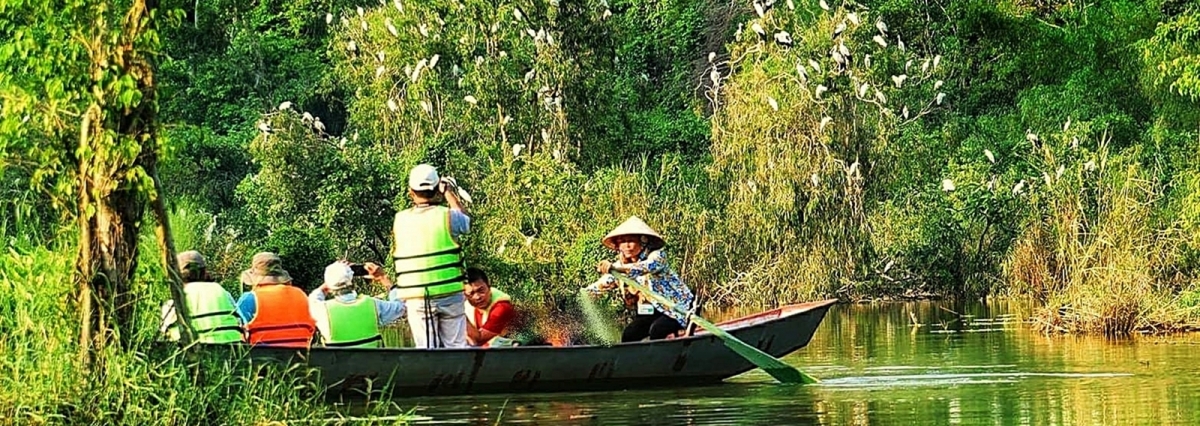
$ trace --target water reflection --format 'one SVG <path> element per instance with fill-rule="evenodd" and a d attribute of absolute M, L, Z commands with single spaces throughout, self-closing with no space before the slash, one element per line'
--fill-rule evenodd
<path fill-rule="evenodd" d="M 987 305 L 922 302 L 916 303 L 837 306 L 832 310 L 809 347 L 785 359 L 825 381 L 817 386 L 786 386 L 774 384 L 764 372 L 753 371 L 716 386 L 632 391 L 430 398 L 397 400 L 401 407 L 414 407 L 420 424 L 565 424 L 710 424 L 939 425 L 943 424 L 1052 425 L 1099 424 L 1200 424 L 1200 340 L 1195 336 L 1142 337 L 1112 340 L 1101 337 L 1047 336 L 1033 331 L 1021 321 L 1023 305 L 1002 302 Z"/>

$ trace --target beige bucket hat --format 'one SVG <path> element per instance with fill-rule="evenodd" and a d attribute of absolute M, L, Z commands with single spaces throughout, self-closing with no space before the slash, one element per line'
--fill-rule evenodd
<path fill-rule="evenodd" d="M 655 250 L 663 247 L 666 244 L 664 238 L 639 218 L 632 215 L 629 219 L 611 231 L 603 238 L 602 243 L 607 247 L 613 250 L 617 250 L 617 246 L 614 240 L 619 236 L 633 235 L 641 237 L 642 246 L 649 250 Z"/>
<path fill-rule="evenodd" d="M 291 282 L 292 279 L 287 271 L 283 269 L 281 260 L 279 256 L 270 252 L 260 252 L 252 257 L 252 264 L 250 268 L 242 272 L 240 279 L 243 284 L 247 286 L 254 286 L 262 284 L 282 284 Z"/>

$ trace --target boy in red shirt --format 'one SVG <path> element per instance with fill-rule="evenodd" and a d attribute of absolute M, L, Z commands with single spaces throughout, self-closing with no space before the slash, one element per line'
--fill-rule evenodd
<path fill-rule="evenodd" d="M 467 319 L 467 341 L 470 346 L 480 347 L 501 346 L 511 346 L 513 341 L 504 336 L 516 316 L 516 312 L 509 296 L 498 289 L 491 287 L 489 279 L 483 271 L 476 268 L 467 268 L 467 281 L 464 285 L 465 302 L 464 306 Z"/>

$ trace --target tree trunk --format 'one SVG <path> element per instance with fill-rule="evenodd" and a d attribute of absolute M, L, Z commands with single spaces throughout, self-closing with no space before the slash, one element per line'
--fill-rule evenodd
<path fill-rule="evenodd" d="M 82 117 L 79 146 L 76 156 L 79 203 L 80 246 L 76 261 L 81 319 L 80 357 L 86 367 L 97 366 L 104 347 L 113 342 L 128 346 L 134 333 L 136 300 L 130 285 L 136 271 L 140 225 L 146 205 L 145 187 L 154 185 L 154 179 L 145 172 L 154 170 L 158 152 L 156 105 L 153 63 L 145 45 L 154 41 L 143 36 L 153 29 L 152 14 L 156 1 L 134 0 L 121 23 L 120 34 L 114 46 L 107 24 L 109 13 L 107 4 L 97 5 L 89 48 L 94 99 Z M 130 88 L 120 89 L 113 81 L 128 76 L 135 84 L 139 101 L 129 101 Z M 172 250 L 165 250 L 171 257 L 167 268 L 177 280 Z M 184 306 L 179 296 L 172 288 L 177 307 Z"/>

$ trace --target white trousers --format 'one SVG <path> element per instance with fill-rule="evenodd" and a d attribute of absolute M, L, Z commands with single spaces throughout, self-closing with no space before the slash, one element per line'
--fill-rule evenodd
<path fill-rule="evenodd" d="M 466 319 L 464 306 L 465 300 L 463 293 L 459 292 L 452 295 L 430 299 L 419 298 L 406 300 L 405 305 L 407 309 L 409 322 L 416 348 L 461 348 L 466 347 Z"/>

